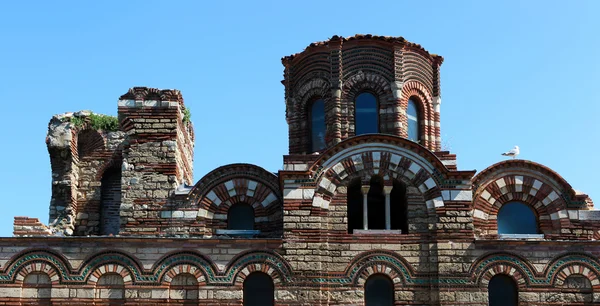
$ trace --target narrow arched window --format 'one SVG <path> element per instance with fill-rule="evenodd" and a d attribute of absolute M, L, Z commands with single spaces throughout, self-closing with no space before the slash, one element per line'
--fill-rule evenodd
<path fill-rule="evenodd" d="M 394 305 L 394 287 L 393 283 L 390 278 L 384 275 L 380 274 L 374 274 L 368 278 L 365 284 L 365 306 L 390 306 Z"/>
<path fill-rule="evenodd" d="M 248 204 L 244 203 L 237 203 L 229 207 L 227 221 L 228 219 L 228 229 L 233 230 L 254 230 L 254 223 L 255 219 L 254 210 L 252 206 Z"/>
<path fill-rule="evenodd" d="M 518 306 L 518 290 L 516 285 L 513 279 L 509 276 L 502 274 L 496 274 L 490 281 L 488 285 L 488 296 L 489 306 Z"/>
<path fill-rule="evenodd" d="M 100 219 L 100 235 L 115 235 L 119 234 L 120 226 L 120 215 L 121 193 L 121 171 L 120 167 L 115 167 L 115 168 L 107 170 L 102 177 L 101 182 L 101 196 Z"/>
<path fill-rule="evenodd" d="M 538 234 L 538 224 L 536 215 L 532 209 L 528 205 L 518 202 L 512 202 L 503 205 L 500 209 L 497 216 L 498 234 Z"/>
<path fill-rule="evenodd" d="M 376 97 L 372 94 L 367 92 L 365 92 L 358 95 L 355 101 L 355 135 L 359 135 L 379 132 L 378 123 L 378 105 Z"/>
<path fill-rule="evenodd" d="M 411 98 L 408 102 L 408 107 L 406 112 L 408 121 L 408 129 L 407 131 L 408 135 L 408 139 L 417 142 L 420 140 L 419 121 L 419 114 L 417 106 L 415 100 Z"/>
<path fill-rule="evenodd" d="M 326 147 L 325 138 L 326 129 L 325 120 L 325 105 L 324 100 L 318 99 L 312 103 L 310 111 L 311 142 L 311 151 L 314 152 L 320 151 Z"/>
<path fill-rule="evenodd" d="M 270 276 L 264 273 L 260 272 L 251 272 L 245 279 L 243 285 L 243 306 L 274 306 L 274 284 Z"/>

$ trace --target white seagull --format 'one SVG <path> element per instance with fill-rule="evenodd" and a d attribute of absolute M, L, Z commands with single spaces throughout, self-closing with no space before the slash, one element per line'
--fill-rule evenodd
<path fill-rule="evenodd" d="M 518 154 L 519 156 L 520 151 L 518 146 L 515 146 L 515 147 L 507 152 L 501 154 L 504 156 L 511 156 L 514 160 Z"/>

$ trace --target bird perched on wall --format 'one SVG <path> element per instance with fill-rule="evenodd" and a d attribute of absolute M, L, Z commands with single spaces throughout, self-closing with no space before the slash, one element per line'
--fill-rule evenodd
<path fill-rule="evenodd" d="M 504 156 L 509 156 L 515 159 L 518 154 L 519 156 L 520 151 L 518 146 L 515 146 L 514 148 L 504 153 L 501 154 Z"/>

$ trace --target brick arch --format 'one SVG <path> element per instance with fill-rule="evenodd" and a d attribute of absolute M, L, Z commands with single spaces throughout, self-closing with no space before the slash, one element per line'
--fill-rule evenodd
<path fill-rule="evenodd" d="M 266 274 L 270 276 L 273 281 L 274 285 L 276 286 L 281 283 L 281 279 L 279 275 L 274 268 L 269 265 L 260 263 L 256 263 L 254 264 L 250 264 L 244 267 L 237 275 L 234 282 L 238 285 L 243 285 L 244 281 L 247 276 L 254 272 L 261 272 Z"/>
<path fill-rule="evenodd" d="M 444 203 L 442 198 L 440 185 L 436 178 L 436 167 L 420 155 L 403 147 L 381 143 L 372 143 L 351 147 L 336 154 L 327 160 L 322 162 L 320 171 L 315 179 L 316 185 L 312 206 L 327 209 L 332 197 L 338 192 L 336 187 L 347 186 L 350 180 L 358 175 L 384 173 L 384 180 L 394 178 L 401 180 L 409 186 L 417 187 L 423 196 L 428 208 L 443 207 Z"/>
<path fill-rule="evenodd" d="M 64 277 L 68 275 L 72 268 L 69 263 L 69 261 L 62 255 L 48 250 L 30 249 L 19 253 L 12 257 L 0 270 L 0 282 L 9 282 L 13 283 L 22 282 L 25 275 L 33 271 L 42 272 L 51 269 L 50 271 L 55 271 L 59 281 L 62 281 Z M 24 274 L 20 272 L 27 267 L 28 267 Z M 49 276 L 52 272 L 48 272 Z M 55 277 L 51 276 L 51 280 Z M 20 281 L 16 279 L 20 277 Z"/>
<path fill-rule="evenodd" d="M 557 287 L 563 286 L 564 282 L 570 276 L 575 275 L 579 275 L 583 276 L 589 280 L 591 284 L 593 289 L 600 289 L 600 280 L 598 272 L 594 268 L 582 263 L 573 263 L 564 266 L 556 273 L 553 279 L 552 286 Z"/>
<path fill-rule="evenodd" d="M 473 197 L 474 205 L 473 214 L 476 231 L 483 235 L 497 235 L 497 221 L 496 217 L 500 208 L 505 204 L 511 202 L 520 202 L 530 206 L 537 213 L 540 232 L 546 235 L 559 235 L 563 226 L 570 224 L 568 204 L 569 197 L 564 190 L 567 186 L 556 177 L 551 176 L 550 173 L 541 168 L 526 167 L 528 162 L 505 162 L 504 167 L 488 168 L 473 179 L 475 192 Z"/>
<path fill-rule="evenodd" d="M 60 282 L 60 277 L 58 272 L 55 267 L 48 263 L 43 261 L 41 262 L 31 262 L 25 265 L 20 269 L 16 275 L 15 280 L 15 284 L 22 284 L 27 275 L 34 273 L 41 273 L 46 275 L 49 277 L 52 284 L 56 284 Z"/>
<path fill-rule="evenodd" d="M 491 267 L 481 276 L 479 284 L 486 287 L 488 286 L 489 282 L 495 275 L 502 274 L 509 276 L 514 280 L 520 290 L 526 288 L 526 280 L 518 269 L 511 265 L 503 264 L 500 263 Z"/>
<path fill-rule="evenodd" d="M 354 132 L 346 131 L 348 137 L 355 135 L 355 109 L 354 102 L 357 96 L 363 92 L 370 92 L 377 98 L 378 104 L 378 117 L 379 129 L 382 133 L 387 131 L 387 126 L 382 118 L 380 111 L 387 108 L 393 99 L 393 95 L 390 80 L 379 74 L 368 72 L 358 71 L 357 73 L 347 78 L 342 85 L 341 100 L 342 109 L 346 109 L 347 113 L 342 117 L 342 126 L 346 126 L 354 128 Z"/>
<path fill-rule="evenodd" d="M 370 275 L 377 274 L 383 274 L 391 278 L 394 284 L 400 284 L 405 285 L 413 283 L 416 279 L 410 264 L 396 253 L 383 250 L 374 250 L 359 254 L 355 258 L 351 260 L 345 272 L 349 281 L 353 284 L 363 286 Z"/>
<path fill-rule="evenodd" d="M 494 253 L 485 255 L 475 260 L 469 272 L 472 278 L 474 283 L 479 285 L 483 284 L 487 285 L 490 279 L 495 275 L 501 273 L 506 274 L 514 278 L 519 287 L 520 288 L 528 285 L 535 280 L 536 275 L 538 275 L 537 270 L 525 259 L 515 254 L 502 252 L 504 253 Z"/>
<path fill-rule="evenodd" d="M 96 130 L 90 128 L 86 128 L 77 132 L 76 142 L 77 154 L 79 160 L 85 157 L 89 156 L 95 152 L 102 151 L 105 149 L 105 140 L 101 133 Z"/>
<path fill-rule="evenodd" d="M 416 103 L 420 113 L 420 126 L 419 126 L 422 144 L 423 145 L 431 149 L 438 148 L 441 144 L 438 143 L 437 135 L 439 134 L 439 126 L 440 120 L 439 115 L 436 117 L 436 112 L 432 102 L 433 100 L 431 93 L 423 84 L 414 80 L 403 83 L 401 95 L 399 102 L 404 111 L 406 112 L 408 106 L 408 102 L 412 97 L 416 97 Z M 402 122 L 407 126 L 408 122 Z"/>
<path fill-rule="evenodd" d="M 179 264 L 169 268 L 167 272 L 163 274 L 162 279 L 162 283 L 166 285 L 170 284 L 173 279 L 177 276 L 183 274 L 188 274 L 193 276 L 197 281 L 199 286 L 206 284 L 206 277 L 203 271 L 194 265 L 186 264 Z"/>
<path fill-rule="evenodd" d="M 242 285 L 244 280 L 251 272 L 262 272 L 267 274 L 272 278 L 275 285 L 289 283 L 293 273 L 288 263 L 279 255 L 273 252 L 267 251 L 251 251 L 239 254 L 235 258 L 231 260 L 226 271 L 226 275 L 230 275 L 234 282 L 234 284 Z"/>
<path fill-rule="evenodd" d="M 242 202 L 252 205 L 255 211 L 255 225 L 268 236 L 276 236 L 282 234 L 283 212 L 283 204 L 282 197 L 277 176 L 260 167 L 249 164 L 232 164 L 215 169 L 197 182 L 188 195 L 193 198 L 199 208 L 198 215 L 199 221 L 204 223 L 206 227 L 205 232 L 210 235 L 215 229 L 225 229 L 227 225 L 227 213 L 230 206 L 236 203 Z"/>
<path fill-rule="evenodd" d="M 297 88 L 294 95 L 295 97 L 294 111 L 294 115 L 302 118 L 302 114 L 306 120 L 308 114 L 307 111 L 310 102 L 317 97 L 324 99 L 326 103 L 331 97 L 330 82 L 324 78 L 316 77 L 311 79 L 310 79 Z"/>
<path fill-rule="evenodd" d="M 124 284 L 127 285 L 131 284 L 133 282 L 133 278 L 130 272 L 127 268 L 122 265 L 118 264 L 111 263 L 109 264 L 105 264 L 95 268 L 94 270 L 90 275 L 88 279 L 88 284 L 96 285 L 97 281 L 105 274 L 115 273 L 120 275 L 123 279 Z"/>

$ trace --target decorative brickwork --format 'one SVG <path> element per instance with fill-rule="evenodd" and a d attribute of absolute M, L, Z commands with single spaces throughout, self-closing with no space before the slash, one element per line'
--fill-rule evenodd
<path fill-rule="evenodd" d="M 372 291 L 365 288 L 375 276 L 389 279 L 395 305 L 489 305 L 488 285 L 506 275 L 516 283 L 519 305 L 600 305 L 600 214 L 588 196 L 576 190 L 550 168 L 530 161 L 513 160 L 497 163 L 478 173 L 459 170 L 456 154 L 440 150 L 440 66 L 443 59 L 400 37 L 358 35 L 347 38 L 335 36 L 327 41 L 309 45 L 303 52 L 283 58 L 286 112 L 289 129 L 289 155 L 283 156 L 283 169 L 275 173 L 251 164 L 232 164 L 216 168 L 192 184 L 194 132 L 180 91 L 133 87 L 118 100 L 118 131 L 114 120 L 103 130 L 93 123 L 94 113 L 84 111 L 53 116 L 49 124 L 47 142 L 52 171 L 52 194 L 48 226 L 34 218 L 15 217 L 14 238 L 0 238 L 0 305 L 243 305 L 255 276 L 265 277 L 277 306 L 323 305 L 365 305 Z M 532 212 L 540 233 L 498 234 L 499 209 L 514 201 Z M 356 135 L 355 98 L 365 91 L 375 96 L 379 134 Z M 310 108 L 315 98 L 324 100 L 325 149 L 311 153 Z M 421 139 L 409 140 L 408 104 L 411 99 L 416 102 L 418 131 Z"/>

